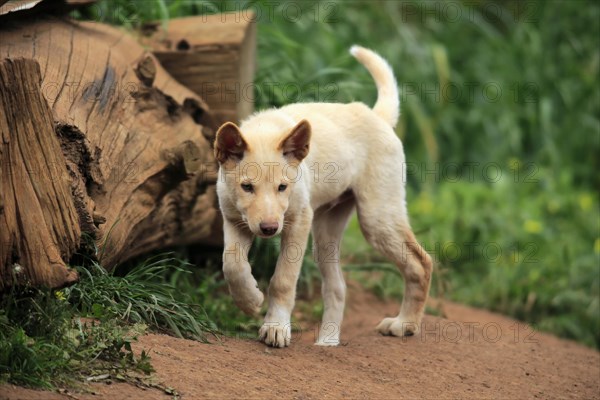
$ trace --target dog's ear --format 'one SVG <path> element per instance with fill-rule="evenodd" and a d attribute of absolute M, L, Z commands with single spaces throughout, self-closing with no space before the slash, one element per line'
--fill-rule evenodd
<path fill-rule="evenodd" d="M 242 136 L 239 128 L 233 122 L 227 122 L 221 126 L 217 132 L 214 147 L 214 151 L 215 157 L 220 164 L 222 164 L 231 159 L 237 162 L 242 159 L 244 153 L 247 149 L 247 145 Z"/>
<path fill-rule="evenodd" d="M 293 128 L 288 136 L 280 143 L 279 147 L 286 157 L 292 157 L 299 161 L 303 160 L 307 155 L 309 151 L 311 134 L 311 126 L 307 120 L 302 120 Z"/>

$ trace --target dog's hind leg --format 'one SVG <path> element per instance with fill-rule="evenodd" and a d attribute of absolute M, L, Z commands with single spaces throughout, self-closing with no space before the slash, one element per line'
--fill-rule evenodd
<path fill-rule="evenodd" d="M 313 236 L 313 246 L 314 256 L 323 277 L 322 290 L 322 295 L 324 303 L 324 312 L 316 345 L 327 346 L 335 346 L 339 344 L 339 340 L 344 310 L 346 287 L 339 263 L 341 238 L 355 205 L 353 198 L 349 198 L 330 209 L 317 210 L 314 217 L 312 230 Z"/>
<path fill-rule="evenodd" d="M 357 196 L 357 202 L 359 221 L 366 238 L 370 244 L 396 264 L 404 277 L 405 285 L 404 296 L 399 315 L 393 318 L 386 318 L 380 322 L 376 329 L 384 335 L 405 336 L 416 334 L 419 330 L 426 303 L 430 285 L 432 269 L 432 259 L 417 241 L 410 227 L 404 202 L 404 188 L 387 185 L 377 185 L 377 181 L 371 186 L 374 190 L 364 196 Z M 377 191 L 378 187 L 387 189 L 386 193 Z"/>

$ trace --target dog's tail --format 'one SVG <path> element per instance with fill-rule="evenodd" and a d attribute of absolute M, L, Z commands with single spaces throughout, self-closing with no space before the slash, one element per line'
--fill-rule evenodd
<path fill-rule="evenodd" d="M 375 105 L 372 110 L 393 127 L 396 126 L 399 116 L 399 111 L 400 104 L 397 83 L 392 69 L 388 63 L 379 55 L 371 50 L 356 45 L 351 47 L 350 52 L 359 62 L 365 66 L 372 76 L 376 84 L 378 91 L 378 97 Z"/>

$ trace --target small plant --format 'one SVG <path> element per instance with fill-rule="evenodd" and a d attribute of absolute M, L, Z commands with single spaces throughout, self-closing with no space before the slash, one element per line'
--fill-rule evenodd
<path fill-rule="evenodd" d="M 22 292 L 14 291 L 4 296 L 0 303 L 0 379 L 25 386 L 50 388 L 60 385 L 77 385 L 84 377 L 101 373 L 117 374 L 129 370 L 135 370 L 145 373 L 152 371 L 148 356 L 144 353 L 136 358 L 131 348 L 131 342 L 135 340 L 137 335 L 146 331 L 144 326 L 125 326 L 110 320 L 100 323 L 93 321 L 84 322 L 73 313 L 73 308 L 60 293 L 46 290 L 27 289 Z"/>
<path fill-rule="evenodd" d="M 189 274 L 189 264 L 168 255 L 160 255 L 138 264 L 122 276 L 107 272 L 95 262 L 86 267 L 79 267 L 80 281 L 69 288 L 57 291 L 28 288 L 16 288 L 0 298 L 0 379 L 21 385 L 48 388 L 65 385 L 76 385 L 86 377 L 90 380 L 116 378 L 123 380 L 129 379 L 130 371 L 148 374 L 153 371 L 147 351 L 137 355 L 132 351 L 132 343 L 149 329 L 167 332 L 177 336 L 206 341 L 207 337 L 216 333 L 216 327 L 199 305 L 193 305 L 177 299 L 176 288 L 168 282 L 170 278 L 178 274 Z"/>
<path fill-rule="evenodd" d="M 84 315 L 104 321 L 115 318 L 128 323 L 145 323 L 152 329 L 167 331 L 177 336 L 206 341 L 206 333 L 215 333 L 216 328 L 198 304 L 186 303 L 175 298 L 176 288 L 167 281 L 171 274 L 188 272 L 189 265 L 183 261 L 168 255 L 160 255 L 148 259 L 137 265 L 122 277 L 108 272 L 95 262 L 88 267 L 80 269 L 81 281 L 64 291 L 70 302 Z"/>

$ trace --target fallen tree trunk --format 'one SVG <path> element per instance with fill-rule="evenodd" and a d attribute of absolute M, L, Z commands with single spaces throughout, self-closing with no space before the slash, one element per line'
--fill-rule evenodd
<path fill-rule="evenodd" d="M 2 282 L 16 280 L 22 277 L 27 267 L 27 281 L 36 284 L 43 283 L 53 287 L 72 282 L 77 279 L 76 273 L 66 268 L 63 260 L 69 258 L 78 246 L 81 233 L 78 223 L 77 211 L 72 198 L 68 180 L 67 166 L 58 139 L 54 133 L 54 125 L 49 107 L 41 94 L 39 64 L 32 60 L 17 59 L 0 61 L 0 128 L 2 143 L 0 147 L 0 229 L 2 240 L 0 248 L 0 259 L 2 263 Z"/>
<path fill-rule="evenodd" d="M 16 66 L 28 69 L 27 86 L 37 78 L 31 72 L 37 62 L 41 78 L 40 87 L 19 99 L 19 105 L 2 101 L 3 113 L 8 116 L 2 124 L 0 159 L 3 169 L 0 217 L 5 225 L 0 228 L 0 289 L 11 284 L 29 282 L 36 285 L 61 286 L 74 278 L 72 273 L 63 274 L 69 257 L 87 243 L 104 267 L 110 269 L 120 262 L 144 253 L 169 246 L 193 243 L 219 244 L 221 236 L 215 189 L 216 170 L 211 147 L 215 126 L 207 106 L 202 99 L 172 79 L 162 68 L 133 38 L 120 30 L 100 24 L 58 19 L 34 21 L 14 21 L 2 22 L 0 52 L 4 68 L 0 91 L 8 96 L 16 90 L 13 73 Z M 16 144 L 24 143 L 40 163 L 19 165 L 19 172 L 28 171 L 24 176 L 14 177 Z M 35 215 L 28 200 L 33 189 L 40 204 Z M 47 103 L 46 107 L 29 103 L 28 97 L 43 98 Z M 11 282 L 15 264 L 23 268 L 17 282 Z M 37 272 L 55 270 L 64 275 L 52 278 Z M 47 123 L 44 127 L 31 118 L 31 107 L 36 107 L 36 118 Z M 54 250 L 43 247 L 51 242 Z M 11 192 L 3 190 L 11 184 Z"/>
<path fill-rule="evenodd" d="M 171 19 L 165 29 L 159 23 L 147 24 L 143 31 L 142 43 L 152 48 L 154 54 L 163 66 L 173 77 L 200 96 L 208 103 L 218 124 L 222 124 L 229 121 L 238 122 L 251 114 L 254 109 L 254 77 L 256 65 L 256 15 L 249 11 L 240 12 L 186 17 Z"/>

